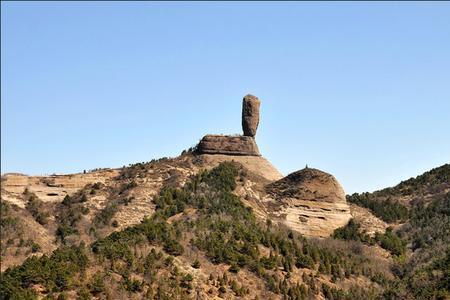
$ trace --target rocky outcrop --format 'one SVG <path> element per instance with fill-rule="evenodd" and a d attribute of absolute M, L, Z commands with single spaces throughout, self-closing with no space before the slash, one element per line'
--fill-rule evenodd
<path fill-rule="evenodd" d="M 76 174 L 64 175 L 36 176 L 30 176 L 18 174 L 6 174 L 2 176 L 1 189 L 2 199 L 10 202 L 20 207 L 24 208 L 26 203 L 23 202 L 22 195 L 26 189 L 30 192 L 35 194 L 39 199 L 45 202 L 61 202 L 67 195 L 71 196 L 72 195 L 88 184 L 98 182 L 105 184 L 113 180 L 113 178 L 119 174 L 119 170 L 115 169 L 106 169 L 84 174 L 80 173 Z"/>
<path fill-rule="evenodd" d="M 252 137 L 244 136 L 235 136 L 213 135 L 207 135 L 203 137 L 198 146 L 198 151 L 203 154 L 216 154 L 237 155 L 256 156 L 260 156 L 259 151 L 254 139 Z"/>
<path fill-rule="evenodd" d="M 242 156 L 260 156 L 258 148 L 254 139 L 259 121 L 259 110 L 260 102 L 258 98 L 252 95 L 248 95 L 243 98 L 242 119 L 242 124 L 244 135 L 208 135 L 204 136 L 198 145 L 197 150 L 198 154 L 218 154 Z"/>
<path fill-rule="evenodd" d="M 245 136 L 255 137 L 257 129 L 259 122 L 259 116 L 260 100 L 255 96 L 251 95 L 247 95 L 243 98 L 242 117 L 242 124 L 244 135 Z"/>
<path fill-rule="evenodd" d="M 266 187 L 267 191 L 278 199 L 291 198 L 313 201 L 328 202 L 342 202 L 346 203 L 345 194 L 341 186 L 333 176 L 317 169 L 309 168 L 305 168 L 303 169 L 292 173 L 278 181 L 271 184 Z"/>
<path fill-rule="evenodd" d="M 272 201 L 272 210 L 271 215 L 277 219 L 282 223 L 296 231 L 308 236 L 315 236 L 326 237 L 333 233 L 335 229 L 346 225 L 351 217 L 350 208 L 346 201 L 344 190 L 333 176 L 329 174 L 316 169 L 306 168 L 305 169 L 292 173 L 285 177 L 266 186 L 267 197 Z"/>

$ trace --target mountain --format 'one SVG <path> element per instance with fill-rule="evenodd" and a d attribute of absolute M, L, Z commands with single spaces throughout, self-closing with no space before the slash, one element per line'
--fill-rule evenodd
<path fill-rule="evenodd" d="M 258 217 L 250 196 L 253 186 L 264 185 L 266 193 L 280 197 L 296 197 L 306 179 L 323 173 L 312 169 L 273 181 L 251 171 L 240 162 L 214 161 L 189 153 L 177 158 L 136 164 L 117 170 L 99 170 L 83 174 L 43 177 L 28 177 L 21 175 L 7 175 L 2 178 L 2 268 L 11 267 L 2 273 L 1 293 L 4 299 L 33 299 L 34 294 L 51 298 L 125 298 L 140 299 L 144 296 L 157 299 L 195 298 L 206 299 L 222 298 L 277 299 L 285 295 L 290 299 L 353 299 L 360 296 L 390 299 L 445 299 L 448 295 L 450 200 L 449 193 L 439 188 L 443 182 L 429 179 L 409 182 L 420 190 L 426 190 L 421 202 L 419 196 L 410 202 L 405 219 L 386 222 L 393 228 L 370 237 L 353 219 L 348 225 L 335 231 L 334 238 L 308 238 L 282 223 Z M 396 187 L 389 190 L 392 203 L 403 205 L 396 199 L 404 197 L 403 190 Z M 364 196 L 373 201 L 385 202 L 384 193 L 377 192 Z M 358 207 L 374 217 L 377 206 L 365 205 L 370 208 Z M 450 174 L 446 164 L 437 170 Z M 94 183 L 84 183 L 86 178 L 96 179 Z M 356 195 L 346 197 L 354 202 Z M 62 190 L 70 193 L 62 198 Z M 255 207 L 263 204 L 254 202 Z"/>
<path fill-rule="evenodd" d="M 449 299 L 450 292 L 450 165 L 445 165 L 403 182 L 396 186 L 371 193 L 347 195 L 334 175 L 312 168 L 303 168 L 284 177 L 276 168 L 259 153 L 255 138 L 259 121 L 260 100 L 248 94 L 243 100 L 243 135 L 206 135 L 196 148 L 185 150 L 180 156 L 133 164 L 119 169 L 98 169 L 71 175 L 29 176 L 18 174 L 4 174 L 1 179 L 1 262 L 0 299 L 363 299 Z"/>

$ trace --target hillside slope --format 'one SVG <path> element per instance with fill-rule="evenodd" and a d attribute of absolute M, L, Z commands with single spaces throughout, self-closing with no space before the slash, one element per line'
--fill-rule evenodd
<path fill-rule="evenodd" d="M 60 226 L 58 237 L 61 243 L 58 249 L 51 256 L 33 257 L 26 260 L 22 266 L 6 270 L 2 277 L 2 295 L 6 298 L 18 297 L 25 300 L 40 295 L 76 298 L 91 297 L 116 299 L 121 298 L 140 299 L 144 296 L 153 299 L 220 298 L 279 299 L 284 295 L 294 299 L 321 298 L 329 294 L 360 295 L 364 286 L 376 292 L 378 284 L 370 278 L 380 276 L 390 276 L 378 259 L 366 259 L 372 255 L 370 247 L 363 247 L 356 252 L 348 250 L 346 245 L 338 242 L 329 244 L 316 240 L 308 240 L 281 227 L 259 221 L 250 209 L 233 192 L 249 172 L 238 163 L 223 163 L 209 171 L 204 171 L 192 177 L 181 187 L 175 187 L 171 184 L 165 186 L 154 200 L 154 213 L 140 223 L 112 233 L 101 226 L 109 227 L 106 214 L 99 219 L 94 218 L 89 228 L 83 226 L 90 212 L 83 213 L 88 202 L 83 196 L 87 193 L 77 193 L 64 199 L 59 210 Z M 87 186 L 84 192 L 91 191 L 96 187 Z"/>
<path fill-rule="evenodd" d="M 99 170 L 85 174 L 32 178 L 9 175 L 2 178 L 1 228 L 2 232 L 2 272 L 0 298 L 9 299 L 92 299 L 362 299 L 445 299 L 449 297 L 450 227 L 448 165 L 438 168 L 399 188 L 395 187 L 386 192 L 348 196 L 354 218 L 347 225 L 334 231 L 334 237 L 319 239 L 305 236 L 274 217 L 273 212 L 294 196 L 302 201 L 308 201 L 312 185 L 305 190 L 304 181 L 317 175 L 321 181 L 329 177 L 312 169 L 298 173 L 300 179 L 291 183 L 261 157 L 236 157 L 235 162 L 227 162 L 229 157 L 186 154 L 179 157 L 136 164 L 116 170 Z M 394 213 L 387 213 L 387 208 L 393 208 Z"/>
<path fill-rule="evenodd" d="M 388 298 L 403 299 L 448 299 L 450 287 L 450 164 L 446 164 L 416 177 L 406 180 L 395 186 L 371 193 L 355 194 L 346 197 L 355 206 L 355 211 L 367 210 L 385 222 L 380 221 L 381 226 L 389 226 L 385 236 L 375 234 L 375 240 L 366 235 L 370 229 L 367 224 L 361 225 L 366 221 L 355 214 L 355 222 L 352 230 L 348 225 L 344 232 L 339 232 L 338 236 L 353 240 L 375 243 L 377 242 L 386 248 L 400 254 L 393 267 L 397 279 L 386 291 Z M 350 234 L 353 230 L 355 234 Z"/>

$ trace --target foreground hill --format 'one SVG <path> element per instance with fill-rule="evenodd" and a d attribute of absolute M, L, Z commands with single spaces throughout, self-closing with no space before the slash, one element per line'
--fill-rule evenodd
<path fill-rule="evenodd" d="M 50 234 L 55 229 L 58 249 L 49 256 L 31 256 L 19 267 L 10 268 L 2 274 L 2 295 L 6 298 L 32 299 L 35 295 L 74 298 L 125 298 L 140 299 L 144 297 L 159 299 L 204 298 L 233 298 L 238 297 L 266 299 L 277 299 L 286 294 L 297 299 L 323 297 L 324 293 L 338 293 L 338 289 L 351 289 L 352 296 L 361 293 L 361 287 L 376 289 L 378 284 L 369 279 L 373 276 L 389 276 L 389 272 L 383 268 L 378 259 L 368 259 L 374 250 L 364 246 L 356 252 L 348 250 L 345 242 L 325 243 L 319 240 L 308 239 L 268 220 L 264 222 L 235 193 L 241 183 L 250 178 L 261 184 L 269 181 L 237 163 L 225 162 L 207 171 L 202 171 L 190 177 L 183 185 L 169 180 L 151 202 L 154 211 L 135 225 L 120 228 L 116 219 L 119 206 L 132 207 L 134 199 L 129 200 L 134 189 L 138 189 L 139 183 L 121 183 L 116 190 L 103 184 L 85 186 L 82 190 L 64 198 L 62 203 L 56 203 L 53 211 L 56 215 L 53 229 L 50 216 L 45 217 L 47 206 L 27 190 L 24 196 L 27 200 L 26 209 L 37 212 L 29 214 L 42 222 Z M 5 203 L 7 227 L 20 226 L 22 209 Z M 98 197 L 106 192 L 110 192 L 107 206 L 92 216 L 93 207 L 89 198 Z M 144 170 L 149 165 L 140 165 L 122 169 L 117 178 L 132 178 L 138 181 L 140 170 Z M 13 241 L 10 248 L 21 249 L 14 236 L 18 231 L 12 229 L 7 239 Z M 20 250 L 33 252 L 33 247 Z"/>
<path fill-rule="evenodd" d="M 296 183 L 297 189 L 306 189 L 312 192 L 308 199 L 302 199 L 303 195 L 299 195 L 288 198 L 277 194 L 276 189 L 270 188 L 269 183 L 276 185 L 290 178 L 283 179 L 282 175 L 262 156 L 220 155 L 201 154 L 190 152 L 175 158 L 165 158 L 145 163 L 139 163 L 118 169 L 101 169 L 78 174 L 43 176 L 29 176 L 17 174 L 7 174 L 2 177 L 2 200 L 16 209 L 9 210 L 18 221 L 12 232 L 13 236 L 5 235 L 2 252 L 3 256 L 2 270 L 21 262 L 29 255 L 33 244 L 35 253 L 49 253 L 58 247 L 63 240 L 83 240 L 90 242 L 109 233 L 140 223 L 143 218 L 151 216 L 155 211 L 154 199 L 164 187 L 180 188 L 193 176 L 204 170 L 208 170 L 226 161 L 234 161 L 244 167 L 242 179 L 238 182 L 234 193 L 241 198 L 245 205 L 252 208 L 259 221 L 264 222 L 269 219 L 276 224 L 282 224 L 299 233 L 309 236 L 327 237 L 337 228 L 346 224 L 350 218 L 349 207 L 346 203 L 344 192 L 333 176 L 320 171 L 310 180 Z M 80 199 L 80 203 L 71 208 L 64 204 L 72 198 Z M 307 175 L 314 169 L 306 169 L 298 172 Z M 322 194 L 332 196 L 326 201 L 320 198 Z"/>
<path fill-rule="evenodd" d="M 187 153 L 177 158 L 141 163 L 115 170 L 109 169 L 64 176 L 36 177 L 9 175 L 2 178 L 2 272 L 0 298 L 9 299 L 155 299 L 343 299 L 445 299 L 449 297 L 450 242 L 449 165 L 438 168 L 396 187 L 369 194 L 347 196 L 347 200 L 353 204 L 335 216 L 327 205 L 346 205 L 341 186 L 327 190 L 338 183 L 331 175 L 312 169 L 305 169 L 284 178 L 268 161 L 258 156 L 198 155 Z M 345 222 L 336 224 L 337 230 L 319 230 L 317 235 L 301 231 L 310 226 L 349 215 Z M 297 216 L 305 211 L 306 222 L 290 223 L 291 216 Z M 369 220 L 378 225 L 376 230 L 371 230 Z M 295 210 L 292 214 L 279 212 Z"/>

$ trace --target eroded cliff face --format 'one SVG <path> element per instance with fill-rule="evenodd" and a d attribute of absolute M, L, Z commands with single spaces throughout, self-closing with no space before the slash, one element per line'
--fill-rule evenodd
<path fill-rule="evenodd" d="M 351 217 L 350 208 L 346 201 L 344 191 L 334 176 L 316 169 L 307 168 L 293 173 L 279 180 L 269 184 L 265 188 L 267 194 L 266 199 L 272 208 L 270 214 L 271 218 L 276 219 L 290 228 L 305 235 L 310 236 L 326 237 L 331 235 L 335 229 L 343 226 L 347 224 Z"/>
<path fill-rule="evenodd" d="M 2 192 L 2 199 L 17 205 L 22 208 L 24 208 L 25 204 L 22 200 L 22 194 L 27 190 L 32 193 L 33 193 L 41 200 L 45 202 L 51 202 L 58 203 L 62 201 L 66 195 L 71 196 L 88 184 L 99 182 L 103 184 L 109 185 L 114 177 L 119 174 L 119 170 L 115 169 L 106 169 L 82 174 L 84 173 L 61 175 L 37 176 L 29 176 L 21 174 L 5 174 L 2 178 L 1 190 Z"/>

